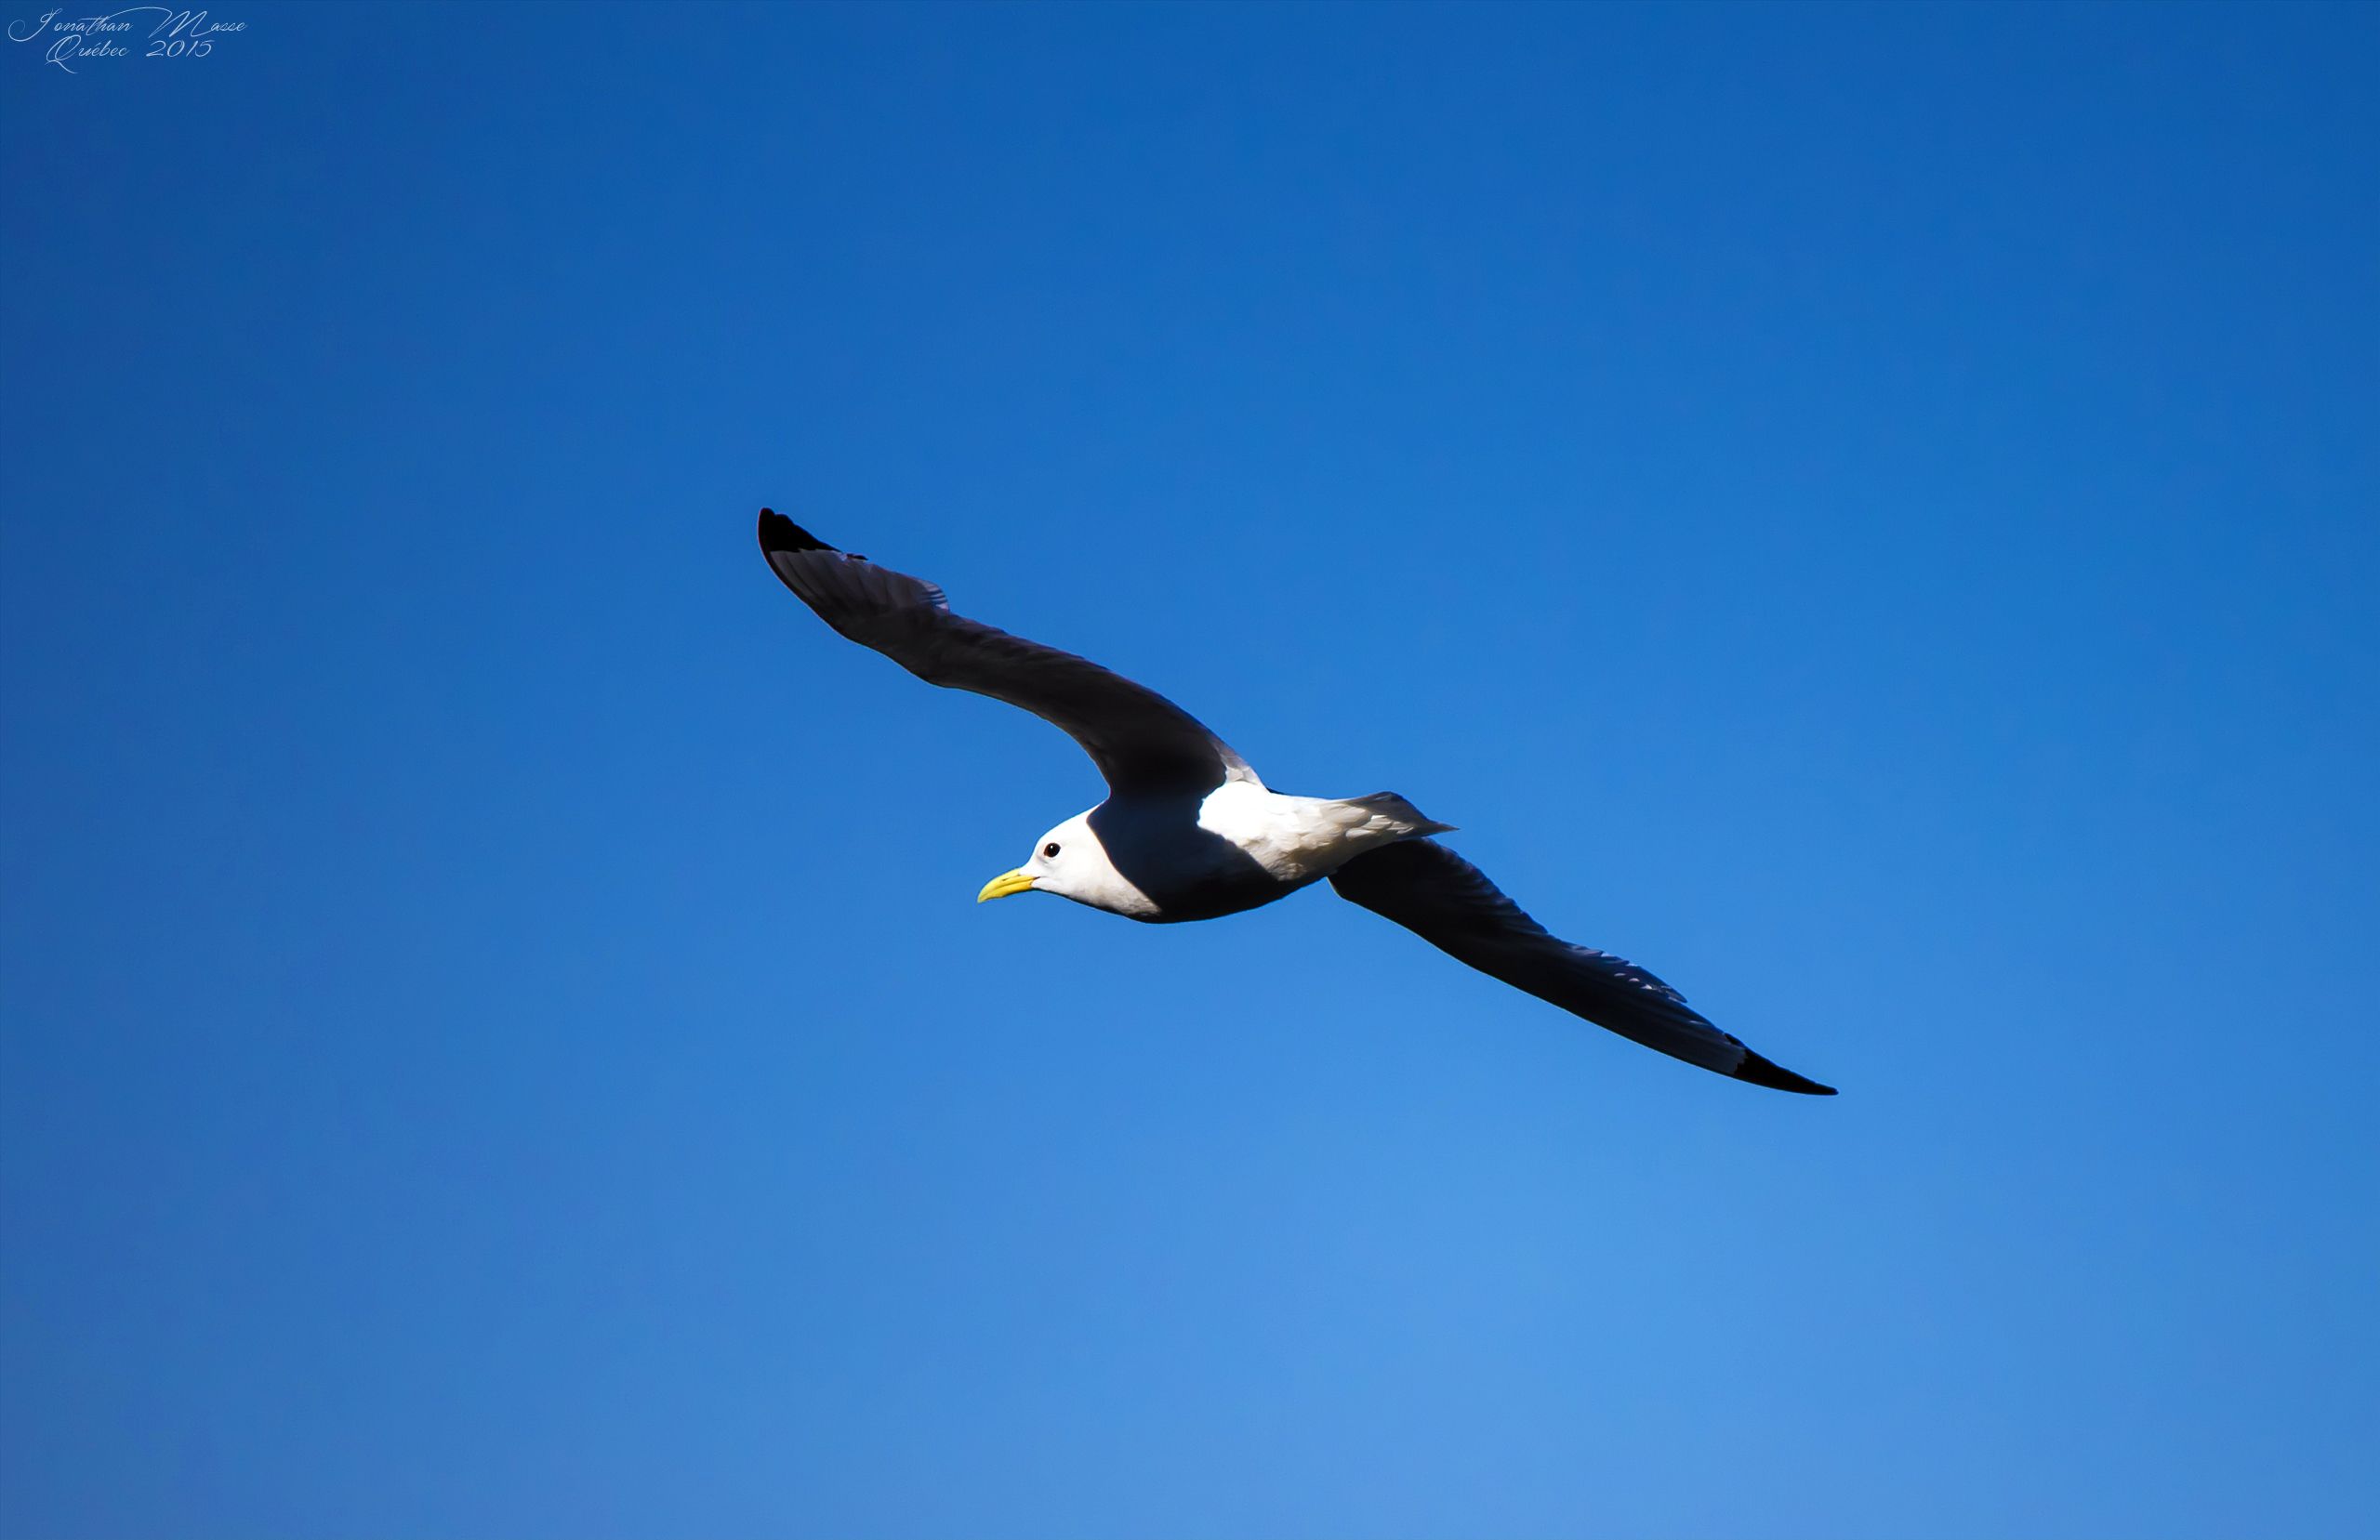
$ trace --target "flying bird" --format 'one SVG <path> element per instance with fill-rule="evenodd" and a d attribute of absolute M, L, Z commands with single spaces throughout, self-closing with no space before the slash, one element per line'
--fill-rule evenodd
<path fill-rule="evenodd" d="M 1553 937 L 1466 860 L 1429 836 L 1452 831 L 1392 792 L 1334 800 L 1272 792 L 1252 768 L 1205 726 L 1163 696 L 1087 660 L 954 614 L 938 586 L 830 546 L 766 507 L 759 514 L 759 542 L 775 575 L 835 630 L 933 684 L 989 696 L 1031 712 L 1067 732 L 1090 756 L 1110 787 L 1107 799 L 1043 834 L 1027 862 L 986 883 L 978 902 L 1037 890 L 1146 923 L 1204 920 L 1264 905 L 1323 879 L 1342 897 L 1408 928 L 1464 964 L 1644 1046 L 1730 1078 L 1787 1091 L 1831 1096 L 1833 1089 L 1778 1066 L 1713 1025 L 1654 974 L 1613 955 Z"/>

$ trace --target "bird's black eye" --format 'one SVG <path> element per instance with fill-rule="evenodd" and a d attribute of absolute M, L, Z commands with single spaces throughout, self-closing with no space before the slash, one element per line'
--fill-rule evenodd
<path fill-rule="evenodd" d="M 1041 853 L 1045 859 L 1056 858 L 1060 851 L 1060 845 L 1054 841 L 1045 845 Z"/>

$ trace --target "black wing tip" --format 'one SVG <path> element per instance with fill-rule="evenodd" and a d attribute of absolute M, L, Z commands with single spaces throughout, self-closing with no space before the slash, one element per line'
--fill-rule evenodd
<path fill-rule="evenodd" d="M 765 553 L 796 553 L 817 550 L 832 551 L 836 549 L 816 538 L 784 516 L 763 507 L 759 513 L 758 533 L 760 544 Z"/>
<path fill-rule="evenodd" d="M 1765 1087 L 1811 1096 L 1833 1096 L 1838 1094 L 1836 1088 L 1818 1083 L 1786 1070 L 1754 1052 L 1746 1050 L 1743 1061 L 1732 1073 L 1731 1077 Z"/>

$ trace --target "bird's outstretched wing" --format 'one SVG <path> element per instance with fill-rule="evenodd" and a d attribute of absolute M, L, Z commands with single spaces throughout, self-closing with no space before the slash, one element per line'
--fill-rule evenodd
<path fill-rule="evenodd" d="M 952 612 L 940 587 L 828 546 L 787 519 L 764 507 L 759 517 L 759 542 L 772 568 L 784 584 L 841 635 L 884 654 L 929 683 L 986 695 L 1038 715 L 1067 732 L 1087 751 L 1116 793 L 1202 793 L 1230 779 L 1257 781 L 1245 761 L 1195 718 L 1156 692 L 1080 657 L 1015 637 Z"/>
<path fill-rule="evenodd" d="M 1483 972 L 1644 1046 L 1726 1076 L 1778 1089 L 1815 1095 L 1835 1095 L 1833 1088 L 1804 1078 L 1765 1060 L 1688 1007 L 1681 995 L 1653 974 L 1613 955 L 1563 941 L 1545 931 L 1469 862 L 1432 840 L 1408 838 L 1347 861 L 1329 879 L 1340 895 L 1415 932 L 1453 957 Z"/>

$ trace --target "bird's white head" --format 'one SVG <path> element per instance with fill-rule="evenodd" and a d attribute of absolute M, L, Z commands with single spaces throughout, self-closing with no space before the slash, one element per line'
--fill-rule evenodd
<path fill-rule="evenodd" d="M 1028 862 L 992 880 L 979 891 L 978 902 L 1028 891 L 1049 892 L 1107 912 L 1140 917 L 1155 913 L 1155 905 L 1118 872 L 1084 813 L 1069 819 L 1050 830 L 1038 840 Z"/>

